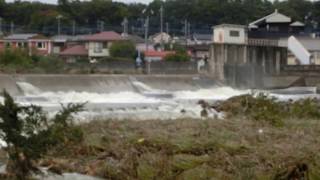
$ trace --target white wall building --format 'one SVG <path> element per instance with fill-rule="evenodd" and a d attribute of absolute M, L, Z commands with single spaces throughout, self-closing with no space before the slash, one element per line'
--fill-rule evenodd
<path fill-rule="evenodd" d="M 213 42 L 216 43 L 238 44 L 246 44 L 247 42 L 247 36 L 246 27 L 241 25 L 227 24 L 222 24 L 213 27 Z"/>

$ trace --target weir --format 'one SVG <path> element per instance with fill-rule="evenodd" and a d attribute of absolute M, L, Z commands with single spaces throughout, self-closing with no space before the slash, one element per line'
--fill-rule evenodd
<path fill-rule="evenodd" d="M 42 91 L 55 92 L 67 92 L 72 91 L 79 92 L 108 93 L 124 91 L 130 91 L 134 92 L 137 91 L 137 82 L 140 82 L 153 89 L 174 91 L 187 90 L 195 90 L 213 87 L 219 84 L 214 79 L 207 77 L 203 77 L 195 75 L 131 75 L 0 75 L 0 89 L 6 89 L 11 95 L 22 95 L 21 90 L 22 86 L 27 86 L 26 83 L 31 84 Z"/>

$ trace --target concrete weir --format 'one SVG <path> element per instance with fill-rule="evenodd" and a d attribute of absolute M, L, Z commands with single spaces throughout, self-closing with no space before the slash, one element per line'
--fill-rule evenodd
<path fill-rule="evenodd" d="M 140 82 L 153 89 L 173 91 L 188 90 L 195 90 L 203 88 L 209 88 L 217 84 L 213 79 L 196 75 L 125 75 L 0 75 L 0 89 L 5 89 L 13 95 L 22 95 L 21 86 L 25 84 L 30 84 L 38 88 L 43 92 L 57 92 L 61 91 L 66 92 L 70 91 L 81 92 L 106 93 L 110 93 L 122 91 L 136 91 L 140 89 L 133 82 Z"/>

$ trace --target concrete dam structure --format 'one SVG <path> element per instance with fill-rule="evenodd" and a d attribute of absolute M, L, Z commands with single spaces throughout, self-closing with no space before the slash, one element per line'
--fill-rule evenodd
<path fill-rule="evenodd" d="M 0 89 L 6 89 L 11 95 L 22 95 L 27 87 L 21 87 L 26 84 L 30 84 L 35 87 L 44 92 L 46 91 L 55 92 L 63 91 L 64 92 L 72 91 L 79 92 L 104 93 L 110 93 L 124 91 L 136 91 L 142 88 L 133 84 L 136 82 L 140 82 L 154 89 L 158 89 L 172 91 L 191 90 L 206 89 L 217 85 L 217 82 L 211 78 L 205 77 L 201 77 L 197 75 L 126 75 L 0 75 Z"/>

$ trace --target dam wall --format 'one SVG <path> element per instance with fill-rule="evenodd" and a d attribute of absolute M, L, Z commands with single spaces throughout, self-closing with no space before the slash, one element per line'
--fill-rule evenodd
<path fill-rule="evenodd" d="M 18 95 L 22 93 L 21 86 L 29 84 L 39 89 L 40 91 L 57 92 L 61 91 L 66 92 L 70 91 L 79 92 L 109 93 L 124 91 L 137 91 L 137 87 L 135 86 L 135 82 L 140 82 L 149 88 L 163 90 L 170 90 L 174 91 L 187 90 L 194 90 L 213 87 L 218 84 L 214 79 L 207 77 L 196 75 L 0 75 L 0 89 L 6 89 L 11 95 Z"/>

